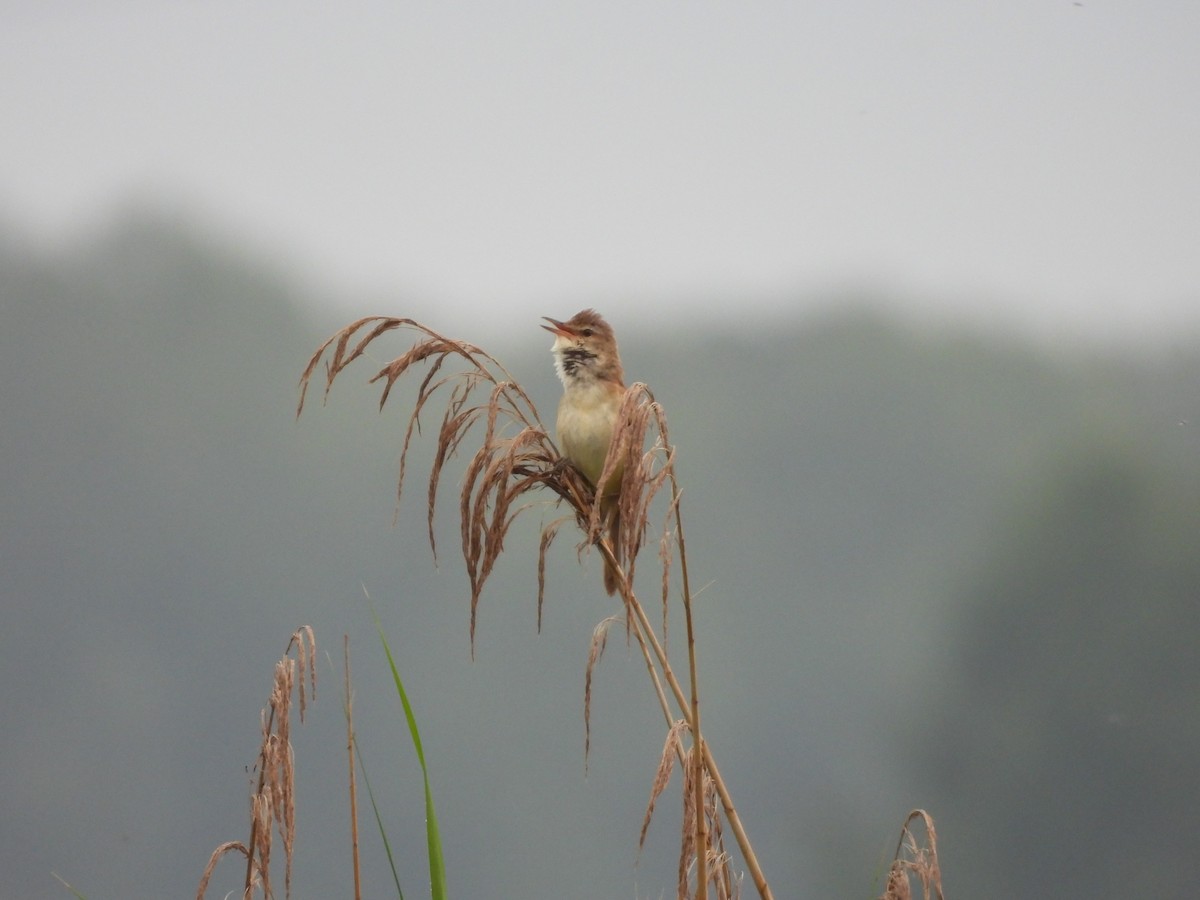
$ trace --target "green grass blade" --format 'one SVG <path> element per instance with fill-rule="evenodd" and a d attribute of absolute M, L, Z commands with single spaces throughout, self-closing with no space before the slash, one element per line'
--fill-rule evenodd
<path fill-rule="evenodd" d="M 86 900 L 85 896 L 77 890 L 56 873 L 52 871 L 51 874 L 56 879 L 78 900 Z"/>
<path fill-rule="evenodd" d="M 359 768 L 377 824 L 393 877 L 399 900 L 403 900 L 403 894 L 392 850 L 390 846 L 383 821 L 370 784 L 362 754 L 356 736 L 354 742 L 354 749 Z"/>
<path fill-rule="evenodd" d="M 426 810 L 427 841 L 430 873 L 431 900 L 446 900 L 445 871 L 440 838 L 427 767 L 416 721 L 381 623 L 372 605 L 371 612 L 390 667 L 396 689 L 402 704 L 415 751 L 423 772 Z"/>

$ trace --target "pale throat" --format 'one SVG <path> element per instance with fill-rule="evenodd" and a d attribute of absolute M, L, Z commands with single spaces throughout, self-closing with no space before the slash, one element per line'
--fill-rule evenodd
<path fill-rule="evenodd" d="M 591 365 L 577 364 L 569 371 L 563 360 L 563 354 L 556 349 L 555 356 L 556 369 L 565 389 L 559 405 L 556 425 L 560 445 L 563 452 L 594 486 L 602 473 L 623 391 L 612 389 L 615 382 L 600 378 Z M 613 486 L 620 485 L 618 476 Z"/>

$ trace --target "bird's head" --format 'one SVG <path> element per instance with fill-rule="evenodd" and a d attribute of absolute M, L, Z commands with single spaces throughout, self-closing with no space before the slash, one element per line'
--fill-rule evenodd
<path fill-rule="evenodd" d="M 555 368 L 565 387 L 596 381 L 613 381 L 623 385 L 623 373 L 613 329 L 603 318 L 592 309 L 585 309 L 565 322 L 543 316 L 551 324 L 541 326 L 556 336 L 551 350 L 555 358 Z"/>

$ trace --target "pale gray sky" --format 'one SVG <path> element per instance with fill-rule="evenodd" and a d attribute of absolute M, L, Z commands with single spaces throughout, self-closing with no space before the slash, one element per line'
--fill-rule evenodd
<path fill-rule="evenodd" d="M 479 321 L 570 314 L 581 301 L 631 317 L 653 298 L 737 298 L 734 313 L 836 284 L 884 286 L 914 305 L 1012 312 L 1052 329 L 1158 330 L 1200 322 L 1200 9 L 1195 1 L 1009 0 L 1002 2 L 491 2 L 63 2 L 0 4 L 0 216 L 45 234 L 74 233 L 102 222 L 131 197 L 165 197 L 305 264 L 311 273 L 337 288 L 407 290 Z"/>

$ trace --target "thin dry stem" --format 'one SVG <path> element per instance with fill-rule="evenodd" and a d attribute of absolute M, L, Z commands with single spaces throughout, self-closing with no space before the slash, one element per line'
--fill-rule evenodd
<path fill-rule="evenodd" d="M 725 848 L 717 792 L 705 768 L 694 766 L 695 747 L 684 747 L 684 733 L 691 731 L 685 719 L 673 723 L 668 732 L 654 779 L 638 842 L 639 854 L 644 845 L 657 801 L 666 788 L 677 759 L 684 774 L 682 833 L 683 837 L 678 864 L 677 896 L 682 900 L 704 897 L 711 886 L 718 900 L 729 900 L 739 895 L 738 881 L 733 872 L 731 856 Z M 698 772 L 702 782 L 698 791 L 691 782 Z M 695 893 L 688 891 L 694 875 Z M 702 829 L 695 824 L 698 819 L 706 824 Z"/>
<path fill-rule="evenodd" d="M 664 689 L 654 656 L 641 628 L 633 628 L 633 615 L 628 606 L 625 619 L 627 630 L 637 642 L 647 668 L 647 671 L 664 717 L 666 725 L 670 728 L 673 723 L 672 707 Z M 587 759 L 587 749 L 590 744 L 590 703 L 592 670 L 599 658 L 599 654 L 589 653 L 588 671 L 585 681 L 585 772 Z M 610 542 L 605 539 L 601 541 L 600 548 L 606 559 L 614 558 Z M 596 635 L 602 626 L 605 630 L 605 640 L 607 633 L 607 628 L 617 620 L 614 616 L 600 624 L 593 634 L 593 647 L 595 647 Z M 622 570 L 617 566 L 618 585 L 627 581 Z"/>
<path fill-rule="evenodd" d="M 700 743 L 705 767 L 721 800 L 722 808 L 743 856 L 744 861 L 762 900 L 770 900 L 773 896 L 725 782 L 718 769 L 710 747 L 706 741 Z M 666 656 L 665 650 L 656 635 L 643 608 L 634 595 L 623 574 L 619 573 L 618 587 L 634 620 L 636 631 L 651 647 L 663 677 L 671 691 L 678 708 L 690 725 L 691 707 Z M 615 559 L 606 541 L 602 541 L 598 546 L 609 562 L 615 565 Z"/>
<path fill-rule="evenodd" d="M 706 897 L 711 886 L 719 900 L 738 896 L 737 882 L 732 871 L 729 853 L 725 850 L 715 788 L 704 767 L 695 765 L 693 761 L 699 756 L 694 745 L 689 750 L 683 768 L 685 779 L 683 794 L 683 831 L 685 838 L 679 862 L 679 897 L 687 898 L 689 870 L 694 868 L 697 900 Z M 702 782 L 698 785 L 690 783 L 694 777 Z M 695 843 L 688 841 L 689 835 L 695 837 Z M 688 865 L 689 860 L 693 860 L 693 866 Z"/>
<path fill-rule="evenodd" d="M 356 775 L 355 754 L 355 735 L 353 725 L 353 697 L 351 689 L 351 681 L 349 643 L 348 635 L 344 635 L 344 702 L 347 736 L 348 772 L 348 781 L 350 812 L 352 863 L 355 900 L 362 900 L 357 813 Z"/>

